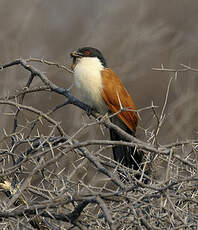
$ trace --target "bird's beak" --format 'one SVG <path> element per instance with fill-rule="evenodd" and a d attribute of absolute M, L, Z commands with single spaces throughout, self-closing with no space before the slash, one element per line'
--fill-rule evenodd
<path fill-rule="evenodd" d="M 80 52 L 76 51 L 75 51 L 70 54 L 72 58 L 75 58 L 82 57 L 82 54 Z"/>
<path fill-rule="evenodd" d="M 83 58 L 83 54 L 78 51 L 75 51 L 73 52 L 69 55 L 73 58 L 73 62 L 71 67 L 73 71 L 77 63 L 77 59 L 81 58 L 82 56 Z"/>
<path fill-rule="evenodd" d="M 74 69 L 77 63 L 77 58 L 79 58 L 83 56 L 79 53 L 81 52 L 75 51 L 70 54 L 71 58 L 73 58 L 73 62 L 71 68 L 74 72 Z"/>

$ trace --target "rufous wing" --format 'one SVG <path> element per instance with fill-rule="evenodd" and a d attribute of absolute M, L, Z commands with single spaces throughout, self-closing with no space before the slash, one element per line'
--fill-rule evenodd
<path fill-rule="evenodd" d="M 132 99 L 124 86 L 120 80 L 111 69 L 107 68 L 105 68 L 105 69 L 101 71 L 101 73 L 103 89 L 101 93 L 103 98 L 105 102 L 109 108 L 109 110 L 115 113 L 119 111 L 121 107 L 123 108 L 130 109 L 127 111 L 123 111 L 117 115 L 122 121 L 131 131 L 135 131 L 138 121 L 137 113 L 133 111 L 128 111 L 131 110 L 135 110 L 135 106 Z"/>

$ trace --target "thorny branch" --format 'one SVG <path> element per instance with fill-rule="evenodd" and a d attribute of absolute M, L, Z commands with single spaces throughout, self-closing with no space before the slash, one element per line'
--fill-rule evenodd
<path fill-rule="evenodd" d="M 0 176 L 0 185 L 2 198 L 0 204 L 0 223 L 5 223 L 8 227 L 11 219 L 13 224 L 32 227 L 36 229 L 58 229 L 62 227 L 67 230 L 75 227 L 79 229 L 159 229 L 176 229 L 197 226 L 198 221 L 197 210 L 198 206 L 197 197 L 197 185 L 198 181 L 197 174 L 197 146 L 198 140 L 191 140 L 174 142 L 170 144 L 162 145 L 156 140 L 163 123 L 172 79 L 169 81 L 163 107 L 159 117 L 156 111 L 157 107 L 153 105 L 138 109 L 137 113 L 141 113 L 149 109 L 153 112 L 157 122 L 157 126 L 154 132 L 154 136 L 147 142 L 142 141 L 128 134 L 118 127 L 110 122 L 108 116 L 102 117 L 70 93 L 69 89 L 62 88 L 51 82 L 43 72 L 28 63 L 37 62 L 59 68 L 69 73 L 73 73 L 70 69 L 63 65 L 42 59 L 30 58 L 25 60 L 19 59 L 1 66 L 1 73 L 7 68 L 20 65 L 28 72 L 28 79 L 23 89 L 15 94 L 0 98 L 0 104 L 15 108 L 13 129 L 9 135 L 5 130 L 4 135 L 1 139 L 0 156 L 1 163 Z M 86 124 L 71 135 L 63 127 L 61 123 L 51 116 L 59 109 L 69 104 L 74 105 L 94 116 L 94 120 Z M 127 168 L 106 156 L 105 151 L 115 145 L 122 145 L 133 146 L 145 152 L 144 167 L 136 171 Z M 44 91 L 61 95 L 65 98 L 65 102 L 46 112 L 40 110 L 30 105 L 24 105 L 24 99 L 27 94 Z M 92 127 L 103 125 L 108 128 L 113 129 L 124 136 L 129 142 L 103 140 L 88 140 L 82 141 L 78 140 L 79 135 Z M 173 73 L 176 78 L 180 72 L 193 71 L 197 73 L 197 69 L 182 64 L 182 69 L 170 69 L 162 66 L 153 70 Z M 158 180 L 152 172 L 163 168 L 163 164 L 159 164 L 157 160 L 163 161 L 166 165 L 164 169 L 165 175 L 164 180 Z M 23 111 L 28 111 L 35 117 L 30 121 L 25 121 L 22 126 L 19 114 Z M 45 135 L 37 129 L 37 133 L 33 132 L 43 122 L 48 130 Z M 36 76 L 43 82 L 39 87 L 31 87 L 33 81 Z M 151 162 L 149 155 L 154 156 L 151 172 L 146 175 L 147 167 Z M 120 112 L 129 108 L 121 108 Z M 8 160 L 12 156 L 12 163 Z M 138 180 L 137 174 L 141 176 Z"/>

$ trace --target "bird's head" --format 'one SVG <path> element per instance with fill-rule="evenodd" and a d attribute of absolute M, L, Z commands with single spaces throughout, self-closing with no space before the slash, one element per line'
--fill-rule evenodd
<path fill-rule="evenodd" d="M 105 60 L 102 54 L 98 49 L 90 47 L 82 47 L 84 48 L 79 48 L 79 49 L 75 51 L 70 54 L 73 59 L 72 69 L 74 69 L 78 62 L 84 58 L 94 58 L 99 60 L 103 66 L 103 67 L 107 67 L 106 61 Z"/>

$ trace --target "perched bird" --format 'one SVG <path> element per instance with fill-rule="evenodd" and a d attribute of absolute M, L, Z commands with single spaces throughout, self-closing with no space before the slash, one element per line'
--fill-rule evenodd
<path fill-rule="evenodd" d="M 129 109 L 127 111 L 123 111 L 112 117 L 111 120 L 112 122 L 124 130 L 129 134 L 135 136 L 136 128 L 138 121 L 138 117 L 135 111 L 135 106 L 132 99 L 121 81 L 111 69 L 107 65 L 106 61 L 101 53 L 98 49 L 90 47 L 83 47 L 85 48 L 80 48 L 70 54 L 73 59 L 72 69 L 74 73 L 75 84 L 79 91 L 81 96 L 81 100 L 92 108 L 102 114 L 109 112 L 110 114 L 115 113 L 119 111 L 121 107 Z M 129 168 L 138 169 L 140 164 L 142 160 L 142 153 L 138 151 L 132 147 L 119 145 L 113 147 L 113 152 L 114 160 L 120 163 Z M 120 141 L 128 141 L 124 137 L 117 133 L 115 130 L 111 129 L 110 134 L 111 140 Z"/>

